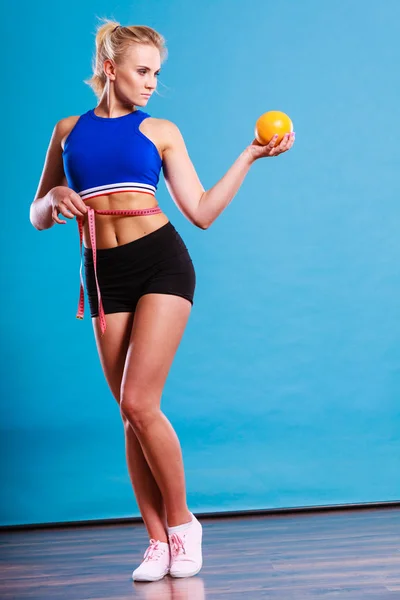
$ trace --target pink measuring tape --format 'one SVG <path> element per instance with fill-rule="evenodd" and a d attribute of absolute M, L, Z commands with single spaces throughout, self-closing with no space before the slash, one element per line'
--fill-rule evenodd
<path fill-rule="evenodd" d="M 106 329 L 106 320 L 102 302 L 100 290 L 97 277 L 96 252 L 95 213 L 102 215 L 115 215 L 138 216 L 144 216 L 158 214 L 163 211 L 158 207 L 146 209 L 130 210 L 96 210 L 90 207 L 87 207 L 89 230 L 91 246 L 93 251 L 93 257 L 95 278 L 98 298 L 98 306 L 101 334 L 102 336 Z M 81 261 L 80 270 L 80 290 L 77 314 L 75 318 L 84 319 L 84 290 L 82 272 L 83 223 L 82 217 L 77 217 L 79 233 Z"/>

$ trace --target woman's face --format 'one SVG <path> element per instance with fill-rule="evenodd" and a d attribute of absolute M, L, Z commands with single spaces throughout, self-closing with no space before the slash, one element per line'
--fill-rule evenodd
<path fill-rule="evenodd" d="M 114 67 L 110 73 L 114 75 L 113 79 L 115 94 L 123 104 L 141 106 L 145 106 L 155 90 L 157 86 L 157 78 L 160 71 L 161 63 L 159 50 L 155 46 L 132 43 L 129 46 L 119 64 L 114 64 Z"/>

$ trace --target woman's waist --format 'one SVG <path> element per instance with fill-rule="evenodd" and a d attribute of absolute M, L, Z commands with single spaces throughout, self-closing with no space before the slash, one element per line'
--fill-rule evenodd
<path fill-rule="evenodd" d="M 93 232 L 95 228 L 96 249 L 103 249 L 112 248 L 132 242 L 153 232 L 169 222 L 168 217 L 161 210 L 154 214 L 145 214 L 133 215 L 116 212 L 117 210 L 128 211 L 133 209 L 120 208 L 114 209 L 116 214 L 96 214 L 92 222 L 92 236 L 90 230 L 89 219 L 85 218 L 83 229 L 83 241 L 86 248 L 92 248 Z"/>
<path fill-rule="evenodd" d="M 167 222 L 142 235 L 135 238 L 130 237 L 125 240 L 120 240 L 121 244 L 107 246 L 100 248 L 96 246 L 96 254 L 98 263 L 106 265 L 110 264 L 115 265 L 120 263 L 123 270 L 125 262 L 131 264 L 136 261 L 138 263 L 148 264 L 149 261 L 155 264 L 171 257 L 184 254 L 188 254 L 188 250 L 182 238 L 171 222 L 168 219 Z M 94 258 L 94 252 L 92 248 L 85 245 L 83 249 L 84 257 L 84 261 L 86 265 L 92 265 Z"/>

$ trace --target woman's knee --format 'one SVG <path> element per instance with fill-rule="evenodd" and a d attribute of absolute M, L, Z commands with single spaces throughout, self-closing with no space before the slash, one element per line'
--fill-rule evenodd
<path fill-rule="evenodd" d="M 121 393 L 120 406 L 121 416 L 124 422 L 129 423 L 134 429 L 139 431 L 147 429 L 159 416 L 161 411 L 160 412 L 159 401 L 149 402 L 149 396 L 144 397 L 139 395 L 134 396 L 131 394 L 128 395 L 123 392 Z"/>

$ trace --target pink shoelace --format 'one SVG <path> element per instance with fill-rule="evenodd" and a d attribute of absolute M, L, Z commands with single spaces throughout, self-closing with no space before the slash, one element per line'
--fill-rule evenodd
<path fill-rule="evenodd" d="M 181 553 L 186 554 L 185 546 L 184 545 L 184 541 L 178 534 L 174 533 L 170 535 L 169 541 L 172 555 L 173 559 Z"/>
<path fill-rule="evenodd" d="M 160 544 L 159 540 L 151 539 L 150 540 L 150 544 L 146 551 L 145 550 L 144 557 L 145 561 L 156 560 L 160 557 L 162 553 L 162 549 L 159 544 Z"/>
<path fill-rule="evenodd" d="M 104 310 L 101 298 L 101 294 L 97 277 L 96 252 L 95 213 L 102 215 L 114 215 L 141 216 L 158 214 L 162 212 L 159 207 L 145 209 L 131 210 L 96 210 L 88 206 L 88 213 L 87 211 L 88 218 L 89 230 L 91 246 L 93 251 L 93 261 L 98 300 L 98 306 L 101 334 L 102 336 L 106 329 L 106 322 Z M 83 233 L 83 219 L 77 216 L 77 221 L 79 233 L 81 261 L 80 270 L 80 293 L 76 318 L 83 319 L 84 315 L 84 292 L 82 272 L 82 255 Z"/>

